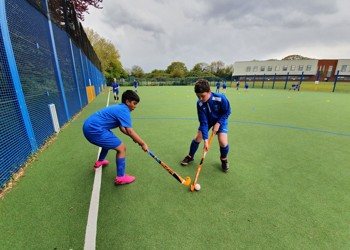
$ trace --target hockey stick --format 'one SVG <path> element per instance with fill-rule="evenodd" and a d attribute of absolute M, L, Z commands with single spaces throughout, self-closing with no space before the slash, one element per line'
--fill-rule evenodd
<path fill-rule="evenodd" d="M 193 184 L 191 184 L 190 189 L 192 192 L 193 190 L 194 192 L 195 186 L 197 183 L 197 182 L 201 168 L 202 168 L 202 165 L 204 161 L 206 155 L 208 151 L 209 150 L 204 150 L 200 163 L 197 168 L 196 174 L 194 180 Z M 212 140 L 214 136 L 214 134 L 212 133 L 209 139 L 208 143 L 208 147 L 210 147 Z"/>
<path fill-rule="evenodd" d="M 186 177 L 186 179 L 184 179 L 179 175 L 175 172 L 162 161 L 150 151 L 148 151 L 149 155 L 153 158 L 168 172 L 177 180 L 182 184 L 186 186 L 188 186 L 191 182 L 191 181 L 190 177 Z"/>

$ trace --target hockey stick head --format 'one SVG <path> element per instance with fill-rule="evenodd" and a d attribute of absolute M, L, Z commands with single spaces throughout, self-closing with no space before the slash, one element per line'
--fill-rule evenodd
<path fill-rule="evenodd" d="M 191 181 L 190 177 L 186 177 L 185 182 L 184 180 L 183 185 L 188 186 L 191 182 Z"/>
<path fill-rule="evenodd" d="M 195 187 L 195 185 L 191 184 L 190 189 L 192 191 L 194 191 Z"/>

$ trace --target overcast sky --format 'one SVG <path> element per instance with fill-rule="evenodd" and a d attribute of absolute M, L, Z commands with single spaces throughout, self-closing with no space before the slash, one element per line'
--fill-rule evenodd
<path fill-rule="evenodd" d="M 226 66 L 238 61 L 277 59 L 293 54 L 319 59 L 350 59 L 350 53 L 350 0 L 292 0 L 288 1 L 274 0 L 104 0 L 102 4 L 103 9 L 89 8 L 90 14 L 86 14 L 83 26 L 91 28 L 101 36 L 112 42 L 119 51 L 123 68 L 130 68 L 137 64 L 147 73 L 155 69 L 166 69 L 172 62 L 177 61 L 183 62 L 190 71 L 196 63 L 204 62 L 209 64 L 214 61 L 222 60 Z"/>

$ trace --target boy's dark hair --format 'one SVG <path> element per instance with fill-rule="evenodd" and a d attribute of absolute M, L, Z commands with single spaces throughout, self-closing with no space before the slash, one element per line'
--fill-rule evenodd
<path fill-rule="evenodd" d="M 122 103 L 126 104 L 126 100 L 131 101 L 129 102 L 133 101 L 136 101 L 138 103 L 140 102 L 140 98 L 135 91 L 131 90 L 125 90 L 127 91 L 123 92 L 122 97 Z"/>
<path fill-rule="evenodd" d="M 196 81 L 194 89 L 195 91 L 195 93 L 200 94 L 200 93 L 209 92 L 210 90 L 210 86 L 208 81 L 204 79 L 200 79 Z"/>

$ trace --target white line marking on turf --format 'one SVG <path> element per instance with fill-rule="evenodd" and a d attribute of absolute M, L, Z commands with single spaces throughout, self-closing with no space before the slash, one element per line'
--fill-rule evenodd
<path fill-rule="evenodd" d="M 84 248 L 84 250 L 95 250 L 96 248 L 97 225 L 98 213 L 99 205 L 100 191 L 102 175 L 102 167 L 95 169 L 95 174 L 92 193 L 90 203 L 88 218 L 86 229 Z M 108 91 L 108 95 L 106 107 L 108 107 L 110 95 L 110 91 Z M 101 151 L 101 147 L 99 147 L 97 155 L 97 161 L 98 159 Z"/>

